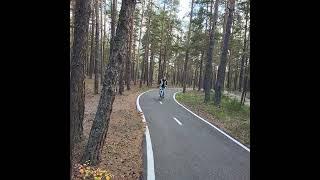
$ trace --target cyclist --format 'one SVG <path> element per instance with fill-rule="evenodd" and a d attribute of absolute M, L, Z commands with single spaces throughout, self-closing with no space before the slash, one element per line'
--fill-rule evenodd
<path fill-rule="evenodd" d="M 160 83 L 160 92 L 162 89 L 163 93 L 163 98 L 164 96 L 164 90 L 167 86 L 167 81 L 165 75 L 160 81 L 159 85 Z"/>

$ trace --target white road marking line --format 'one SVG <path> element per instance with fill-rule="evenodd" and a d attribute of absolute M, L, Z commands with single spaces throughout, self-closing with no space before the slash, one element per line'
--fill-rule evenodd
<path fill-rule="evenodd" d="M 146 125 L 145 135 L 146 137 L 146 142 L 147 160 L 147 180 L 155 180 L 154 163 L 154 159 L 152 146 L 151 139 L 149 131 L 147 124 Z M 147 92 L 152 91 L 150 90 L 147 91 L 142 93 L 137 97 L 136 104 L 138 110 L 142 115 L 142 121 L 145 122 L 146 122 L 145 117 L 140 106 L 139 102 L 140 96 Z"/>
<path fill-rule="evenodd" d="M 181 126 L 182 124 L 178 119 L 174 117 L 173 119 Z"/>
<path fill-rule="evenodd" d="M 249 152 L 250 152 L 250 149 L 245 146 L 230 136 L 226 133 L 221 130 L 212 124 L 202 118 L 196 114 L 192 112 L 192 111 L 188 109 L 177 101 L 175 97 L 177 92 L 175 92 L 173 96 L 174 101 L 179 105 L 188 111 L 192 114 L 197 117 L 201 120 L 208 124 L 217 130 L 221 133 L 228 137 L 230 139 L 237 144 Z"/>
<path fill-rule="evenodd" d="M 164 104 L 160 101 L 159 100 L 160 104 Z"/>

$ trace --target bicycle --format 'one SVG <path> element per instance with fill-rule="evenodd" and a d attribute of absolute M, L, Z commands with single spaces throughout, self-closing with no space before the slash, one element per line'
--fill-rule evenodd
<path fill-rule="evenodd" d="M 163 88 L 160 86 L 159 93 L 160 99 L 161 101 L 164 97 L 164 88 Z"/>

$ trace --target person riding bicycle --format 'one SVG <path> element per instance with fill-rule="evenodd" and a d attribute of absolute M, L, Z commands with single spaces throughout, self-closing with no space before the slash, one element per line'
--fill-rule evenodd
<path fill-rule="evenodd" d="M 167 82 L 166 77 L 163 77 L 160 81 L 159 85 L 160 83 L 160 87 L 163 91 L 163 95 L 164 94 L 164 90 L 167 86 Z"/>

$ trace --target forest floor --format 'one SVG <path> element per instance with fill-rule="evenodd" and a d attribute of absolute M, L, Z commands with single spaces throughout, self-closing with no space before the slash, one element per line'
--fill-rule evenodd
<path fill-rule="evenodd" d="M 222 95 L 221 105 L 220 109 L 213 104 L 213 100 L 214 93 L 211 93 L 211 101 L 205 105 L 204 100 L 204 92 L 194 91 L 190 90 L 185 93 L 179 93 L 176 95 L 176 99 L 187 107 L 195 113 L 212 123 L 248 147 L 250 147 L 250 107 L 246 105 L 240 107 L 240 103 L 236 99 L 228 97 L 227 95 Z"/>
<path fill-rule="evenodd" d="M 122 96 L 117 94 L 114 102 L 106 140 L 103 150 L 101 163 L 95 167 L 106 171 L 111 174 L 112 179 L 140 179 L 143 172 L 143 152 L 142 145 L 145 126 L 142 121 L 141 117 L 136 110 L 136 99 L 139 94 L 147 89 L 146 87 L 138 88 L 138 85 L 134 86 L 132 84 L 130 91 L 125 90 Z M 94 96 L 93 91 L 94 81 L 91 79 L 86 79 L 86 84 L 85 111 L 83 129 L 84 127 L 84 140 L 76 147 L 75 158 L 74 162 L 78 162 L 81 157 L 88 139 L 93 120 L 96 112 L 100 94 Z M 77 180 L 79 178 L 73 177 L 73 180 Z"/>

